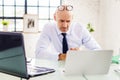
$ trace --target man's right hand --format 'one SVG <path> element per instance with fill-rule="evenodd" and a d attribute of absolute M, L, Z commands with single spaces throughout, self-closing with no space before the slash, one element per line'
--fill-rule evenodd
<path fill-rule="evenodd" d="M 58 60 L 63 60 L 63 62 L 66 58 L 66 53 L 60 53 L 58 56 Z"/>
<path fill-rule="evenodd" d="M 65 60 L 66 58 L 66 54 L 68 53 L 60 53 L 58 56 L 58 60 Z M 80 50 L 80 48 L 70 48 L 70 50 Z"/>

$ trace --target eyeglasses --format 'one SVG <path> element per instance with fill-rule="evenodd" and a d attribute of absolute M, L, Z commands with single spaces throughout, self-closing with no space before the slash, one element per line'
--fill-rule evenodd
<path fill-rule="evenodd" d="M 65 11 L 63 10 L 72 11 L 73 10 L 73 6 L 69 5 L 66 6 L 62 5 L 57 7 L 59 11 Z"/>

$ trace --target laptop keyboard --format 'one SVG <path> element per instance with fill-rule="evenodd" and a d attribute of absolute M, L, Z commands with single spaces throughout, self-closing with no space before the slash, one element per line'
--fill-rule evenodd
<path fill-rule="evenodd" d="M 32 75 L 37 74 L 43 74 L 52 72 L 56 71 L 54 69 L 43 67 L 35 66 L 29 65 L 27 66 L 28 72 L 28 74 Z"/>
<path fill-rule="evenodd" d="M 30 69 L 36 72 L 42 72 L 51 70 L 51 69 L 44 67 L 39 67 L 35 66 L 32 68 Z"/>

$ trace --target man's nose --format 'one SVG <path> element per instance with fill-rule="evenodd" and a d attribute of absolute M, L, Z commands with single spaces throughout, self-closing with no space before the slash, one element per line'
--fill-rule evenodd
<path fill-rule="evenodd" d="M 67 27 L 68 23 L 67 25 L 67 22 L 64 22 L 63 25 L 63 27 Z"/>

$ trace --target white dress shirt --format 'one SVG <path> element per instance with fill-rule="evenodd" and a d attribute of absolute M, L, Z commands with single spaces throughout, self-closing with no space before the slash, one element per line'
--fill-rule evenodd
<path fill-rule="evenodd" d="M 62 40 L 63 36 L 60 34 L 62 33 L 58 28 L 57 24 L 55 23 L 49 23 L 45 25 L 42 32 L 41 33 L 40 37 L 37 43 L 35 54 L 36 54 L 36 58 L 41 58 L 52 59 L 57 60 L 58 58 L 58 54 L 62 53 Z M 68 48 L 70 49 L 71 48 L 79 48 L 83 45 L 87 48 L 91 50 L 94 50 L 101 49 L 101 48 L 95 40 L 91 35 L 87 29 L 79 24 L 80 23 L 72 23 L 69 28 L 69 30 L 65 33 L 67 33 L 66 37 L 67 37 Z"/>

